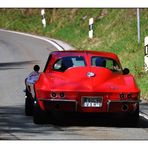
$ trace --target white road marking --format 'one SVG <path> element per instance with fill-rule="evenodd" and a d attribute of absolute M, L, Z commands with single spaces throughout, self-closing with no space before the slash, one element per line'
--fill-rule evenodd
<path fill-rule="evenodd" d="M 139 115 L 147 120 L 148 120 L 148 115 L 145 114 L 141 112 L 140 111 Z"/>
<path fill-rule="evenodd" d="M 38 39 L 45 41 L 51 44 L 56 47 L 59 51 L 63 51 L 63 48 L 57 44 L 55 42 L 43 37 L 29 34 L 21 32 L 13 31 L 8 30 L 0 29 L 0 31 L 8 32 L 22 35 L 27 36 Z"/>

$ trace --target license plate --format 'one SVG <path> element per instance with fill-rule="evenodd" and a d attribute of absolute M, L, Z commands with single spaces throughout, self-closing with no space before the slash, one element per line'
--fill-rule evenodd
<path fill-rule="evenodd" d="M 85 107 L 102 107 L 102 97 L 82 97 L 82 106 Z"/>

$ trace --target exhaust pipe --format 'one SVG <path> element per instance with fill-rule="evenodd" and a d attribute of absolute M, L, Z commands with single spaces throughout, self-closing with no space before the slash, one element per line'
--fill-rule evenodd
<path fill-rule="evenodd" d="M 126 112 L 127 110 L 128 112 L 128 105 L 125 103 L 123 103 L 122 105 L 122 109 L 121 107 L 122 111 Z"/>

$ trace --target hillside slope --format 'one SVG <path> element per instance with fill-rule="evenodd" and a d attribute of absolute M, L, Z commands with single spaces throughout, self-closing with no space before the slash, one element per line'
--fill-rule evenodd
<path fill-rule="evenodd" d="M 119 57 L 122 63 L 123 67 L 127 67 L 130 69 L 131 73 L 135 75 L 138 84 L 141 90 L 141 94 L 143 99 L 148 98 L 148 94 L 147 90 L 148 84 L 148 74 L 144 72 L 143 66 L 144 52 L 143 53 L 144 45 L 144 37 L 148 35 L 148 9 L 140 9 L 141 23 L 141 43 L 142 44 L 138 45 L 137 40 L 137 22 L 136 9 L 46 9 L 46 13 L 47 27 L 43 29 L 41 22 L 40 9 L 0 9 L 0 17 L 1 19 L 0 24 L 0 28 L 20 31 L 34 34 L 41 35 L 59 39 L 67 42 L 73 46 L 79 49 L 84 49 L 99 50 L 108 51 L 116 53 Z M 90 17 L 94 17 L 94 37 L 92 40 L 88 39 L 88 21 Z"/>

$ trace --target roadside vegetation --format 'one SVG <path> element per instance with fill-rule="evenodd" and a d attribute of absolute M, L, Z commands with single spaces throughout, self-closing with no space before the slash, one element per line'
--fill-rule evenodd
<path fill-rule="evenodd" d="M 148 35 L 148 9 L 140 9 L 141 23 L 141 42 L 138 46 L 137 39 L 137 24 L 136 9 L 74 9 L 53 9 L 45 9 L 46 15 L 47 27 L 45 28 L 42 27 L 40 12 L 40 9 L 0 9 L 0 17 L 1 19 L 0 24 L 0 28 L 25 32 L 34 34 L 41 35 L 62 40 L 70 44 L 78 49 L 84 49 L 99 50 L 112 52 L 116 53 L 119 57 L 124 68 L 125 67 L 129 67 L 130 71 L 136 78 L 137 83 L 141 90 L 141 95 L 142 99 L 148 99 L 148 74 L 144 72 L 144 37 Z M 94 19 L 94 38 L 90 40 L 88 37 L 88 21 L 92 16 Z"/>

